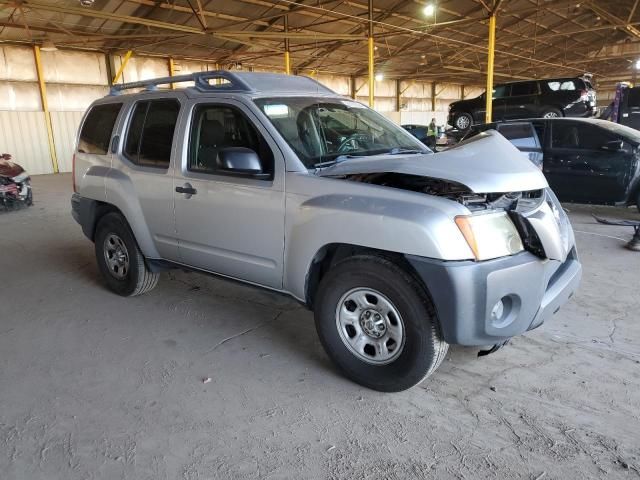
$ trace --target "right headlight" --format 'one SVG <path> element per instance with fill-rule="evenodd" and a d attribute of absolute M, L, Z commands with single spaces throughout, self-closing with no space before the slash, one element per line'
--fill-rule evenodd
<path fill-rule="evenodd" d="M 455 222 L 478 261 L 487 260 L 515 254 L 524 250 L 521 238 L 514 224 L 505 212 L 487 213 L 455 217 Z"/>

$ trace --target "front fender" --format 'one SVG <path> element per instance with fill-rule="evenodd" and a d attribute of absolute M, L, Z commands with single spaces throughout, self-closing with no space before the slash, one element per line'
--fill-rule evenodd
<path fill-rule="evenodd" d="M 291 194 L 287 196 L 285 262 L 284 288 L 300 300 L 304 299 L 306 278 L 316 254 L 329 244 L 344 244 L 444 260 L 465 260 L 473 258 L 473 253 L 453 221 L 454 213 L 463 214 L 462 208 L 458 211 L 458 204 L 447 200 L 401 191 L 392 191 L 390 195 L 378 196 L 363 194 L 345 194 L 331 193 L 310 198 Z M 383 191 L 392 190 L 384 187 L 367 186 L 374 190 Z M 444 212 L 439 203 L 446 202 Z M 403 193 L 408 197 L 417 197 L 402 199 Z M 436 201 L 434 205 L 429 205 L 430 200 Z"/>

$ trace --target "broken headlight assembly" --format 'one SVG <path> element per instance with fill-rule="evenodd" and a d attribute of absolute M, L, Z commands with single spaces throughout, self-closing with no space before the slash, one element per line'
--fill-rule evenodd
<path fill-rule="evenodd" d="M 488 260 L 515 254 L 525 250 L 518 231 L 506 212 L 499 212 L 460 216 L 455 217 L 455 222 L 473 253 L 476 261 Z"/>

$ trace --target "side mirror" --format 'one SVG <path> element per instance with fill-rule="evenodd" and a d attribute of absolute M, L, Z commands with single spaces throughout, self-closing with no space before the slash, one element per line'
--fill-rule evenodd
<path fill-rule="evenodd" d="M 255 151 L 244 147 L 228 147 L 220 150 L 217 156 L 217 166 L 219 171 L 224 172 L 251 177 L 264 179 L 269 178 L 269 174 L 263 173 L 260 159 Z"/>
<path fill-rule="evenodd" d="M 624 144 L 622 140 L 612 140 L 614 141 L 609 141 L 605 143 L 602 147 L 603 150 L 610 151 L 615 151 L 613 152 L 619 151 L 623 149 Z"/>

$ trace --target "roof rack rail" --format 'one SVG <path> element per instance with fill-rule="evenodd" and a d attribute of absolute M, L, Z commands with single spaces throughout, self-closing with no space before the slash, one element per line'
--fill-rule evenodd
<path fill-rule="evenodd" d="M 159 85 L 192 81 L 195 83 L 195 88 L 201 91 L 214 91 L 218 90 L 251 92 L 253 88 L 236 74 L 232 72 L 219 70 L 217 71 L 207 71 L 175 76 L 157 78 L 134 82 L 113 85 L 110 90 L 110 95 L 117 95 L 121 94 L 123 90 L 138 88 L 146 88 L 147 91 L 156 91 Z M 209 80 L 218 80 L 216 79 L 228 81 L 224 83 L 212 84 Z"/>

